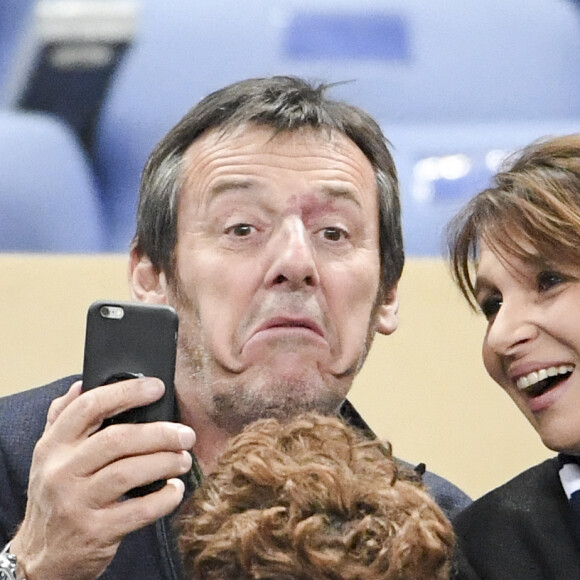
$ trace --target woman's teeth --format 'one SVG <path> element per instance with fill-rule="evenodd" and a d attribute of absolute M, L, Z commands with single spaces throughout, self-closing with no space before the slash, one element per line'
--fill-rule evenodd
<path fill-rule="evenodd" d="M 521 390 L 525 390 L 546 379 L 560 375 L 566 375 L 572 372 L 574 369 L 574 365 L 561 365 L 559 366 L 554 366 L 529 373 L 528 375 L 519 378 L 516 383 L 517 388 Z"/>

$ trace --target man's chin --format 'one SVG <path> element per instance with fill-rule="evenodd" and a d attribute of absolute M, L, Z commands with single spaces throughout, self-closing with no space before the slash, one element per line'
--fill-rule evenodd
<path fill-rule="evenodd" d="M 305 377 L 304 373 L 282 374 L 268 377 L 266 384 L 263 377 L 259 388 L 257 382 L 235 391 L 213 395 L 214 411 L 213 421 L 232 434 L 237 433 L 247 425 L 259 419 L 271 417 L 281 419 L 286 419 L 304 412 L 313 411 L 328 415 L 336 414 L 348 391 L 348 386 L 337 384 L 329 385 L 319 377 Z"/>

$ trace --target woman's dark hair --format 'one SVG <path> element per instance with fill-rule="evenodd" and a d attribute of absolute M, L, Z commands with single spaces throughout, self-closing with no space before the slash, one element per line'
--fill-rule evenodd
<path fill-rule="evenodd" d="M 539 140 L 524 148 L 508 159 L 505 169 L 495 176 L 491 187 L 483 191 L 470 200 L 448 225 L 447 236 L 450 266 L 454 280 L 472 307 L 476 308 L 474 284 L 480 245 L 482 241 L 493 251 L 512 255 L 532 264 L 549 263 L 565 267 L 580 264 L 580 135 L 570 135 Z"/>

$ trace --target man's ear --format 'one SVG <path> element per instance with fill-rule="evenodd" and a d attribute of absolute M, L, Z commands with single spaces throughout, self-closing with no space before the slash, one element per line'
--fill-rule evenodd
<path fill-rule="evenodd" d="M 378 307 L 376 314 L 376 328 L 378 332 L 384 335 L 391 335 L 398 327 L 399 321 L 398 316 L 399 304 L 397 286 L 396 284 L 386 293 L 381 304 Z"/>
<path fill-rule="evenodd" d="M 128 273 L 132 299 L 136 301 L 157 304 L 165 304 L 168 302 L 167 297 L 167 281 L 164 272 L 159 273 L 153 265 L 148 257 L 144 255 L 140 255 L 133 249 L 130 256 L 129 269 Z"/>

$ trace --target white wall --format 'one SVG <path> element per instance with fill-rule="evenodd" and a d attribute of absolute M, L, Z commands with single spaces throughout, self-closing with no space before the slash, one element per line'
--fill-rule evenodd
<path fill-rule="evenodd" d="M 364 368 L 355 383 L 351 398 L 379 436 L 391 440 L 396 455 L 413 462 L 425 462 L 429 469 L 447 477 L 475 498 L 550 454 L 505 394 L 484 373 L 479 353 L 484 324 L 482 319 L 471 313 L 450 280 L 444 264 L 438 260 L 409 259 L 400 286 L 400 327 L 393 336 L 377 338 Z M 125 258 L 121 256 L 36 256 L 0 255 L 0 395 L 23 390 L 81 370 L 86 307 L 95 299 L 128 299 Z"/>

